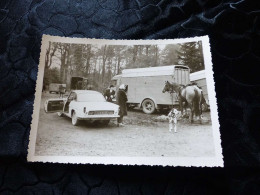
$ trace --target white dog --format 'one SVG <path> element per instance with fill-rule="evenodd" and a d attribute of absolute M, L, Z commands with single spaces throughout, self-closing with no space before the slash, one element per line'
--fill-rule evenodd
<path fill-rule="evenodd" d="M 168 116 L 169 122 L 169 131 L 171 132 L 173 129 L 174 127 L 174 131 L 176 134 L 177 130 L 177 116 L 179 112 L 177 109 L 174 108 L 169 112 Z"/>

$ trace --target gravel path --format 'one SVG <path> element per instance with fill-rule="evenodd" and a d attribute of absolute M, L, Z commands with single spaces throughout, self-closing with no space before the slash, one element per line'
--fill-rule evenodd
<path fill-rule="evenodd" d="M 116 127 L 115 121 L 111 121 L 108 126 L 96 126 L 88 124 L 84 121 L 77 127 L 72 126 L 70 118 L 64 117 L 58 117 L 56 113 L 45 113 L 43 110 L 43 101 L 53 95 L 48 94 L 47 97 L 42 97 L 42 104 L 40 112 L 40 118 L 36 144 L 36 148 L 35 155 L 76 156 L 78 155 L 83 156 L 157 156 L 180 157 L 197 157 L 214 156 L 214 151 L 213 138 L 212 133 L 211 124 L 192 124 L 181 122 L 178 123 L 178 133 L 168 132 L 168 122 L 156 122 L 152 119 L 160 114 L 147 115 L 139 111 L 129 111 L 127 118 L 125 118 L 126 125 L 123 127 Z M 209 113 L 205 113 L 209 116 Z"/>

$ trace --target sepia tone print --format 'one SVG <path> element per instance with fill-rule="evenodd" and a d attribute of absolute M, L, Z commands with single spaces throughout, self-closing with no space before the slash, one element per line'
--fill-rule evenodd
<path fill-rule="evenodd" d="M 58 162 L 67 163 L 114 164 L 180 166 L 223 166 L 220 142 L 219 127 L 212 68 L 210 50 L 208 37 L 202 37 L 174 40 L 102 40 L 58 37 L 43 35 L 42 48 L 38 75 L 28 158 L 29 161 Z"/>

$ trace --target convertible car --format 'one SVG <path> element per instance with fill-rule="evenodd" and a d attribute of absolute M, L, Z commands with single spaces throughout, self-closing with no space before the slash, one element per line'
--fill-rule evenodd
<path fill-rule="evenodd" d="M 119 118 L 119 106 L 115 104 L 107 102 L 106 101 L 102 94 L 96 91 L 88 90 L 75 90 L 71 91 L 68 97 L 64 99 L 49 99 L 45 101 L 44 108 L 45 112 L 58 112 L 58 116 L 66 116 L 72 118 L 72 125 L 78 126 L 79 120 L 84 120 L 97 121 L 103 124 L 109 124 L 110 119 Z"/>

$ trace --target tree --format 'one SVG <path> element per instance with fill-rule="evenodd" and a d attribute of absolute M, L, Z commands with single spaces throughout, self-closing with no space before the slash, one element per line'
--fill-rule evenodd
<path fill-rule="evenodd" d="M 175 44 L 168 44 L 168 46 L 167 44 L 163 50 L 162 49 L 161 56 L 161 61 L 162 65 L 173 65 L 178 64 L 178 55 L 177 51 L 179 50 L 179 45 Z"/>
<path fill-rule="evenodd" d="M 45 60 L 45 69 L 49 69 L 50 68 L 52 64 L 52 60 L 55 55 L 55 51 L 56 52 L 58 47 L 57 43 L 53 42 L 49 42 L 49 45 L 46 51 Z"/>
<path fill-rule="evenodd" d="M 86 60 L 86 64 L 85 71 L 87 74 L 88 76 L 90 69 L 90 62 L 92 55 L 91 51 L 92 45 L 91 44 L 87 44 L 86 47 L 86 52 L 84 54 L 84 59 Z"/>
<path fill-rule="evenodd" d="M 178 56 L 179 64 L 187 65 L 190 69 L 192 73 L 193 72 L 199 71 L 204 69 L 204 63 L 202 49 L 202 45 L 201 41 L 197 42 L 191 42 L 180 44 L 180 48 L 178 52 L 177 50 Z"/>
<path fill-rule="evenodd" d="M 75 68 L 75 72 L 77 76 L 83 76 L 84 70 L 84 64 L 83 53 L 84 47 L 87 45 L 79 44 L 73 44 L 73 55 L 72 59 L 73 61 L 73 65 L 77 66 Z"/>
<path fill-rule="evenodd" d="M 71 49 L 72 44 L 64 43 L 57 43 L 57 48 L 59 52 L 59 57 L 61 62 L 60 69 L 60 78 L 61 82 L 66 83 L 67 79 L 67 74 L 70 74 L 71 72 L 71 70 L 67 70 L 70 68 L 71 56 Z"/>
<path fill-rule="evenodd" d="M 120 74 L 121 66 L 122 59 L 126 56 L 124 56 L 126 51 L 125 48 L 126 50 L 126 46 L 122 45 L 117 45 L 119 46 L 115 46 L 114 52 L 115 54 L 116 60 L 114 72 L 114 76 L 116 74 Z"/>
<path fill-rule="evenodd" d="M 154 61 L 153 66 L 158 66 L 159 50 L 159 49 L 158 45 L 155 45 L 153 46 L 154 50 L 154 55 L 153 53 L 154 57 Z"/>
<path fill-rule="evenodd" d="M 104 82 L 105 70 L 106 61 L 108 56 L 107 55 L 107 45 L 105 45 L 101 48 L 102 52 L 102 84 Z"/>
<path fill-rule="evenodd" d="M 56 68 L 49 68 L 45 70 L 44 76 L 43 85 L 47 86 L 51 83 L 58 83 L 62 82 L 60 80 L 59 73 L 59 69 L 55 67 Z"/>

